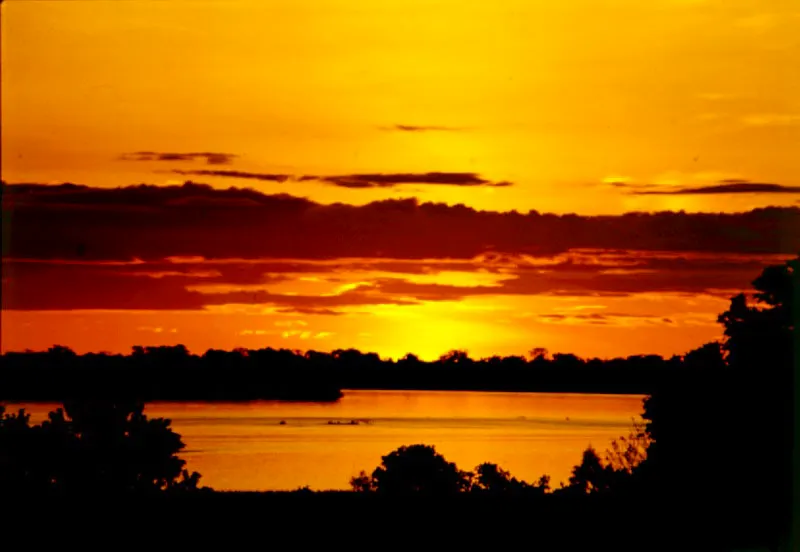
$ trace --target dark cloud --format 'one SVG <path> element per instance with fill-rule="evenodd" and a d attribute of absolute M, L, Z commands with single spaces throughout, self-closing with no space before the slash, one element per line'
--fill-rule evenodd
<path fill-rule="evenodd" d="M 625 181 L 606 181 L 604 183 L 617 188 L 624 188 L 638 190 L 651 189 L 659 186 L 655 184 L 645 183 L 637 183 Z"/>
<path fill-rule="evenodd" d="M 195 176 L 210 176 L 280 182 L 292 180 L 300 182 L 312 181 L 334 186 L 353 189 L 388 188 L 410 184 L 427 185 L 474 186 L 499 187 L 507 187 L 513 185 L 508 181 L 495 182 L 482 178 L 475 173 L 445 172 L 411 173 L 383 173 L 339 175 L 306 175 L 294 176 L 286 174 L 261 173 L 227 170 L 190 170 L 177 169 L 170 171 L 175 174 Z"/>
<path fill-rule="evenodd" d="M 221 190 L 189 182 L 181 186 L 136 186 L 121 188 L 95 188 L 71 184 L 52 186 L 30 184 L 2 186 L 3 218 L 12 222 L 3 234 L 3 257 L 24 259 L 123 260 L 139 259 L 155 261 L 170 257 L 322 260 L 347 258 L 401 260 L 429 259 L 468 260 L 489 253 L 499 256 L 497 261 L 484 260 L 487 265 L 502 264 L 503 256 L 552 256 L 576 249 L 730 253 L 793 254 L 800 250 L 800 210 L 796 207 L 759 209 L 735 214 L 655 213 L 633 213 L 617 216 L 590 216 L 480 211 L 466 206 L 419 202 L 415 199 L 379 201 L 360 206 L 339 204 L 325 205 L 285 194 L 267 195 L 248 189 L 232 188 Z"/>
<path fill-rule="evenodd" d="M 386 188 L 409 184 L 465 186 L 507 187 L 513 185 L 509 182 L 493 182 L 485 179 L 474 173 L 448 172 L 429 172 L 427 173 L 382 173 L 308 177 L 302 178 L 318 180 L 322 182 L 345 188 Z"/>
<path fill-rule="evenodd" d="M 210 152 L 197 152 L 185 153 L 163 152 L 141 151 L 140 152 L 126 153 L 121 156 L 121 160 L 140 161 L 193 161 L 203 159 L 210 165 L 217 165 L 230 164 L 237 155 L 228 153 Z"/>
<path fill-rule="evenodd" d="M 345 314 L 345 312 L 321 308 L 309 308 L 297 307 L 295 308 L 279 308 L 276 312 L 284 314 L 291 314 L 314 315 L 336 316 Z"/>
<path fill-rule="evenodd" d="M 655 316 L 626 313 L 604 312 L 602 313 L 575 313 L 567 315 L 563 314 L 543 314 L 535 316 L 540 320 L 550 323 L 581 323 L 607 325 L 654 325 L 675 324 L 672 319 Z"/>
<path fill-rule="evenodd" d="M 284 174 L 262 173 L 258 173 L 230 170 L 187 170 L 175 169 L 170 172 L 177 174 L 183 175 L 212 176 L 267 181 L 284 182 L 290 179 L 291 175 Z"/>
<path fill-rule="evenodd" d="M 547 320 L 555 320 L 559 321 L 567 319 L 566 315 L 560 314 L 542 314 L 537 316 L 539 318 Z"/>
<path fill-rule="evenodd" d="M 317 314 L 336 314 L 332 307 L 392 304 L 397 305 L 415 304 L 414 300 L 383 295 L 368 287 L 325 296 L 280 294 L 268 291 L 269 285 L 286 279 L 285 277 L 263 274 L 246 264 L 236 265 L 230 271 L 203 270 L 202 263 L 189 267 L 171 265 L 169 271 L 159 270 L 161 263 L 134 265 L 87 263 L 81 264 L 3 261 L 2 310 L 68 310 L 87 309 L 140 310 L 198 310 L 207 306 L 229 304 L 255 304 L 281 307 L 284 312 L 305 312 Z M 242 278 L 243 271 L 251 270 L 249 278 Z"/>
<path fill-rule="evenodd" d="M 713 185 L 694 187 L 688 187 L 666 190 L 654 190 L 636 189 L 629 193 L 636 195 L 703 195 L 726 194 L 751 194 L 755 193 L 766 194 L 784 193 L 795 194 L 800 194 L 800 186 L 790 186 L 772 183 L 763 183 L 732 179 L 720 181 L 717 185 Z"/>
<path fill-rule="evenodd" d="M 381 130 L 407 132 L 425 132 L 434 131 L 451 132 L 464 130 L 462 128 L 458 127 L 431 125 L 418 125 L 397 124 L 387 127 L 379 127 Z"/>

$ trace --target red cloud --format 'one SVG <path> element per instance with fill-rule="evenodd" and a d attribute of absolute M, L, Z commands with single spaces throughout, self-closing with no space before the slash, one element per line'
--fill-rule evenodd
<path fill-rule="evenodd" d="M 253 259 L 268 258 L 325 259 L 348 258 L 436 259 L 471 259 L 486 253 L 516 255 L 552 255 L 575 249 L 794 254 L 800 249 L 800 208 L 766 208 L 738 214 L 634 213 L 618 216 L 589 216 L 480 211 L 461 205 L 419 203 L 416 199 L 379 201 L 362 206 L 337 204 L 325 205 L 287 195 L 265 195 L 250 189 L 215 190 L 209 186 L 189 183 L 170 187 L 142 186 L 108 189 L 81 186 L 3 185 L 4 219 L 14 221 L 4 236 L 4 257 L 36 259 L 157 260 L 172 256 Z"/>

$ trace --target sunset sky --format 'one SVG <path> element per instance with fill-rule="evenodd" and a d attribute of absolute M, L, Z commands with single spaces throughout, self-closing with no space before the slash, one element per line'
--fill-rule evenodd
<path fill-rule="evenodd" d="M 2 351 L 65 345 L 80 351 L 128 351 L 132 345 L 185 344 L 192 350 L 266 346 L 324 350 L 353 347 L 396 358 L 410 351 L 430 359 L 456 347 L 476 356 L 523 354 L 535 346 L 589 356 L 682 353 L 720 335 L 715 315 L 767 265 L 795 255 L 800 247 L 800 11 L 797 0 L 504 1 L 435 0 L 7 1 L 2 3 L 2 146 L 3 212 Z"/>

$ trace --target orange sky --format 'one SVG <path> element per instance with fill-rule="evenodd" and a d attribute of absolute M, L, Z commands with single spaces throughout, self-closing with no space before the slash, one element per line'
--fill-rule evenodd
<path fill-rule="evenodd" d="M 10 1 L 2 3 L 2 179 L 8 183 L 74 183 L 106 188 L 142 183 L 165 185 L 191 180 L 219 188 L 250 187 L 264 194 L 286 193 L 324 204 L 364 205 L 375 200 L 408 198 L 491 211 L 609 214 L 637 211 L 736 212 L 769 205 L 797 205 L 800 174 L 800 71 L 800 8 L 794 0 L 520 1 L 325 0 L 151 1 Z M 214 286 L 250 285 L 274 295 L 326 297 L 342 293 L 341 285 L 369 293 L 371 304 L 340 304 L 336 314 L 274 312 L 276 303 L 210 304 L 188 309 L 117 308 L 122 287 L 106 302 L 67 302 L 53 294 L 50 305 L 3 299 L 2 349 L 45 347 L 57 342 L 83 350 L 127 350 L 131 345 L 182 342 L 192 349 L 271 346 L 328 349 L 352 346 L 394 356 L 413 351 L 430 358 L 457 346 L 477 355 L 523 353 L 534 346 L 593 355 L 682 352 L 720 334 L 714 316 L 727 305 L 723 294 L 706 283 L 694 287 L 613 283 L 617 296 L 589 296 L 554 287 L 508 286 L 497 292 L 454 294 L 452 289 L 498 285 L 498 273 L 477 262 L 450 270 L 426 265 L 424 273 L 395 271 L 388 277 L 376 266 L 288 274 L 283 280 L 213 281 Z M 725 268 L 703 268 L 704 274 L 719 274 L 720 289 L 745 288 L 767 260 L 760 256 L 729 278 Z M 79 286 L 53 267 L 36 282 L 44 288 Z M 4 296 L 20 288 L 19 278 L 34 278 L 4 264 Z M 39 257 L 24 249 L 4 251 L 4 261 Z M 163 153 L 228 153 L 228 157 L 169 157 Z M 457 183 L 425 182 L 425 173 L 444 173 Z M 425 285 L 446 286 L 449 297 L 433 296 Z M 573 317 L 577 313 L 612 313 L 604 317 Z M 213 175 L 214 171 L 238 171 L 239 177 Z M 759 253 L 786 254 L 785 248 L 773 247 Z M 207 298 L 215 287 L 194 288 Z M 372 295 L 392 298 L 383 304 Z"/>

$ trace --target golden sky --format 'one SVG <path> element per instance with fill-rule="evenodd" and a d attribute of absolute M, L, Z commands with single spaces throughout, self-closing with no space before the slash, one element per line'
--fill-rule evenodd
<path fill-rule="evenodd" d="M 461 203 L 477 210 L 618 215 L 630 211 L 742 212 L 757 207 L 798 205 L 800 170 L 800 7 L 795 0 L 575 0 L 570 2 L 434 0 L 36 1 L 8 0 L 2 4 L 2 179 L 7 183 L 75 183 L 104 189 L 142 183 L 164 186 L 191 180 L 217 188 L 250 187 L 265 195 L 285 193 L 320 204 L 364 205 L 378 200 L 416 197 L 421 202 Z M 569 295 L 562 288 L 505 287 L 502 292 L 431 298 L 409 289 L 386 291 L 386 275 L 368 261 L 364 270 L 306 270 L 282 281 L 247 280 L 272 294 L 327 297 L 344 284 L 393 297 L 395 304 L 343 305 L 337 314 L 276 313 L 271 302 L 252 313 L 253 302 L 173 309 L 119 308 L 117 300 L 69 303 L 53 295 L 51 304 L 3 300 L 3 349 L 61 343 L 79 348 L 124 350 L 136 343 L 186 343 L 191 349 L 270 346 L 328 349 L 351 346 L 396 356 L 412 350 L 430 358 L 457 346 L 479 355 L 523 353 L 533 346 L 605 356 L 638 352 L 678 353 L 719 335 L 713 316 L 727 305 L 721 289 L 744 288 L 766 261 L 760 256 L 729 272 L 716 266 L 721 285 L 612 287 L 625 297 Z M 478 262 L 447 271 L 433 262 L 419 271 L 393 271 L 389 285 L 490 286 L 498 273 Z M 4 251 L 4 291 L 20 289 L 19 278 L 33 277 L 12 267 L 11 259 L 38 259 L 27 249 Z M 36 285 L 69 288 L 62 273 L 52 272 Z M 598 245 L 638 258 L 636 243 Z M 595 248 L 575 242 L 556 253 L 591 258 L 593 254 L 568 251 Z M 305 258 L 288 251 L 252 254 L 255 258 Z M 624 316 L 574 318 L 574 312 L 605 312 Z M 759 248 L 759 254 L 787 254 L 786 246 Z M 396 261 L 415 256 L 390 246 Z M 131 245 L 129 260 L 141 253 Z M 715 253 L 752 254 L 729 249 Z M 223 278 L 213 285 L 233 285 Z"/>

